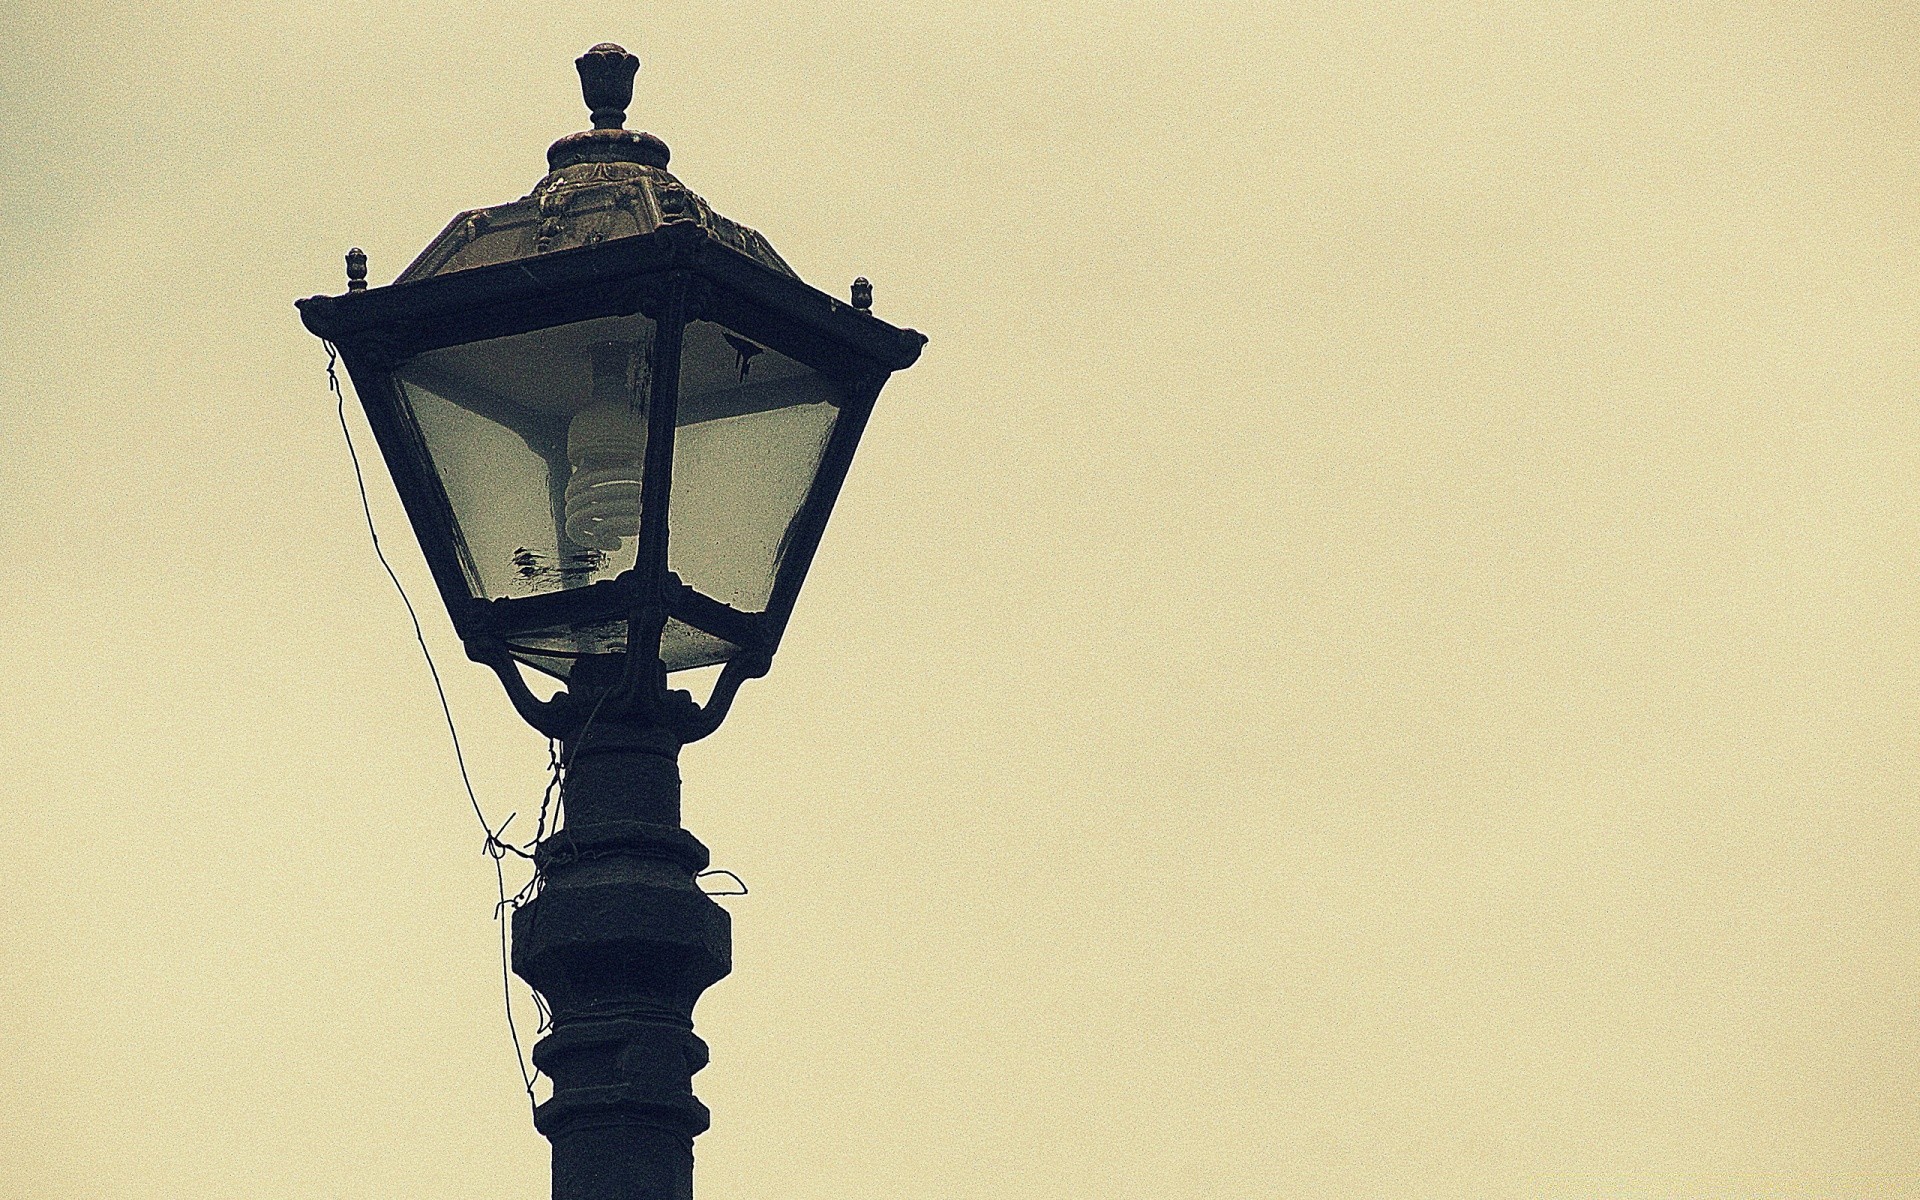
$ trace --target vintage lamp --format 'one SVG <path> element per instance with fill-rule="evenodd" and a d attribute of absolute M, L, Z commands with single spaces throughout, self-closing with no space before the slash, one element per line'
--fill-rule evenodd
<path fill-rule="evenodd" d="M 554 1028 L 534 1053 L 556 1088 L 535 1123 L 553 1141 L 555 1200 L 660 1200 L 691 1195 L 691 1140 L 708 1122 L 689 1082 L 706 1055 L 690 1024 L 694 1000 L 729 968 L 728 916 L 693 883 L 707 853 L 679 824 L 677 749 L 717 728 L 743 681 L 766 673 L 880 387 L 918 357 L 926 338 L 873 317 L 864 279 L 846 304 L 801 282 L 761 235 L 720 216 L 668 172 L 668 147 L 653 135 L 622 128 L 638 60 L 616 44 L 598 44 L 576 61 L 594 127 L 553 143 L 548 173 L 525 199 L 460 214 L 389 287 L 368 288 L 364 254 L 348 255 L 348 292 L 298 302 L 306 328 L 338 348 L 456 630 L 472 658 L 496 671 L 518 711 L 537 729 L 566 743 L 565 826 L 534 849 L 541 891 L 514 914 L 513 965 L 549 1002 Z M 721 667 L 704 706 L 668 684 L 675 671 Z M 564 681 L 565 691 L 542 701 L 521 677 L 520 664 Z"/>

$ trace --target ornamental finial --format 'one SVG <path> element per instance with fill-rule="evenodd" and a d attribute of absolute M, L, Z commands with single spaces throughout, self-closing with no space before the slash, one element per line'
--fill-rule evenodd
<path fill-rule="evenodd" d="M 626 130 L 624 123 L 640 59 L 617 44 L 609 42 L 595 45 L 575 60 L 580 77 L 583 98 L 592 114 L 593 129 L 567 135 L 548 148 L 549 172 L 584 163 L 629 163 L 665 169 L 671 156 L 665 143 L 650 133 Z"/>
<path fill-rule="evenodd" d="M 640 64 L 638 58 L 617 44 L 608 42 L 595 45 L 575 61 L 580 76 L 583 98 L 592 115 L 595 129 L 623 129 L 627 106 L 631 103 L 634 77 Z"/>

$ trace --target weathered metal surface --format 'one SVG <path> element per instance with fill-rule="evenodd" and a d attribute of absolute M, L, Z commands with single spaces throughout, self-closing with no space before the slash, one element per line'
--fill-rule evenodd
<path fill-rule="evenodd" d="M 694 1138 L 709 1126 L 709 1110 L 693 1095 L 692 1076 L 707 1064 L 707 1046 L 693 1031 L 692 1010 L 703 991 L 731 970 L 730 917 L 696 883 L 708 860 L 706 848 L 680 826 L 678 738 L 657 726 L 604 715 L 568 743 L 570 764 L 564 788 L 565 827 L 541 843 L 535 857 L 543 880 L 538 896 L 513 912 L 512 968 L 545 997 L 553 1016 L 551 1032 L 533 1048 L 534 1063 L 553 1081 L 553 1095 L 536 1109 L 535 1124 L 552 1143 L 553 1195 L 559 1200 L 691 1200 Z"/>

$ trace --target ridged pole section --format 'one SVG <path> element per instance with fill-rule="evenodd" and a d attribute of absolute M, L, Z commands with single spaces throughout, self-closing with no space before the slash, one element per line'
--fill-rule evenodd
<path fill-rule="evenodd" d="M 553 1200 L 692 1200 L 693 1139 L 709 1126 L 709 1111 L 693 1094 L 692 1078 L 707 1062 L 707 1045 L 693 1033 L 692 1011 L 702 992 L 730 971 L 730 917 L 695 882 L 710 860 L 704 846 L 680 825 L 679 740 L 667 730 L 605 717 L 590 722 L 570 753 L 563 793 L 564 827 L 540 846 L 536 860 L 544 880 L 538 896 L 513 912 L 512 969 L 545 997 L 552 1013 L 552 1030 L 533 1050 L 534 1063 L 552 1080 L 553 1094 L 535 1112 L 535 1126 L 552 1144 Z"/>

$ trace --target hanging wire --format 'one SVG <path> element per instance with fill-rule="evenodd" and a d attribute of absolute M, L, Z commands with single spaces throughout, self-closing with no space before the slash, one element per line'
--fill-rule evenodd
<path fill-rule="evenodd" d="M 462 783 L 472 810 L 484 833 L 483 849 L 495 865 L 498 900 L 493 915 L 500 928 L 502 986 L 507 1026 L 529 1105 L 537 1109 L 535 1085 L 542 1072 L 529 1065 L 513 1014 L 510 956 L 507 913 L 538 896 L 544 878 L 533 852 L 549 834 L 549 817 L 556 831 L 564 815 L 564 779 L 572 760 L 613 689 L 603 690 L 564 757 L 559 742 L 549 737 L 549 780 L 542 799 L 533 840 L 522 848 L 501 837 L 518 813 L 510 813 L 497 829 L 490 825 L 478 800 L 464 756 L 448 697 L 413 603 L 381 546 L 358 453 L 345 414 L 345 396 L 337 375 L 338 351 L 331 341 L 322 340 L 328 354 L 326 370 L 329 388 L 336 400 L 336 415 L 350 458 L 370 540 L 379 563 L 402 600 L 440 702 Z M 534 864 L 533 874 L 518 892 L 508 896 L 503 859 L 510 854 Z M 702 891 L 714 896 L 750 894 L 745 882 L 731 870 L 717 869 L 700 872 L 696 879 L 724 876 L 736 887 Z M 536 1034 L 552 1029 L 553 1012 L 543 996 L 535 989 L 529 989 L 538 1015 Z"/>
<path fill-rule="evenodd" d="M 494 916 L 500 927 L 502 981 L 507 1023 L 523 1085 L 531 1106 L 538 1106 L 534 1091 L 540 1071 L 529 1067 L 513 1016 L 509 941 L 505 912 L 523 903 L 527 888 L 510 899 L 507 893 L 503 861 L 507 853 L 532 861 L 531 851 L 505 841 L 500 837 L 517 814 L 510 814 L 497 829 L 490 825 L 478 800 L 465 760 L 450 704 L 415 607 L 382 548 L 372 513 L 363 471 L 346 417 L 345 397 L 336 370 L 338 351 L 332 342 L 323 340 L 328 356 L 326 371 L 329 387 L 336 401 L 336 415 L 350 458 L 367 528 L 376 557 L 403 602 L 440 702 L 462 783 L 474 814 L 485 835 L 483 850 L 495 863 L 498 898 Z M 544 1028 L 550 1025 L 550 1012 L 536 990 L 535 997 Z M 560 768 L 557 764 L 547 792 L 550 798 L 559 782 Z M 542 828 L 536 831 L 536 845 L 543 830 L 548 800 L 542 799 Z M 538 881 L 538 871 L 527 887 L 534 888 Z"/>
<path fill-rule="evenodd" d="M 533 844 L 537 846 L 545 837 L 550 809 L 556 799 L 562 780 L 562 765 L 559 754 L 559 740 L 548 737 L 549 763 L 549 781 L 542 797 Z M 558 824 L 558 818 L 556 813 L 556 829 Z"/>
<path fill-rule="evenodd" d="M 749 890 L 744 880 L 731 870 L 721 868 L 702 871 L 695 876 L 696 880 L 703 880 L 713 877 L 723 876 L 731 880 L 735 887 L 726 889 L 701 889 L 710 896 L 749 895 Z"/>
<path fill-rule="evenodd" d="M 539 1074 L 537 1066 L 530 1070 L 513 1015 L 507 909 L 518 906 L 518 896 L 511 900 L 507 897 L 503 863 L 504 851 L 498 837 L 490 835 L 486 850 L 494 863 L 499 898 L 494 917 L 499 930 L 502 971 L 503 1004 L 510 1037 L 530 1109 L 537 1110 L 538 1101 L 535 1095 L 535 1084 Z M 512 819 L 511 814 L 498 832 L 504 832 L 505 827 Z M 538 1006 L 544 1010 L 543 1002 Z"/>
<path fill-rule="evenodd" d="M 531 855 L 553 833 L 558 832 L 564 813 L 563 785 L 564 766 L 559 753 L 560 741 L 549 737 L 549 779 L 543 794 L 534 838 L 523 847 L 534 865 L 526 883 L 507 903 L 516 909 L 538 897 L 544 886 L 544 872 L 537 857 Z M 544 1001 L 535 989 L 533 996 L 544 1014 Z M 549 827 L 550 814 L 553 823 Z"/>
<path fill-rule="evenodd" d="M 612 694 L 613 689 L 609 688 L 602 691 L 577 735 L 572 740 L 572 744 L 559 768 L 563 775 L 571 769 L 572 761 L 585 741 L 587 733 L 591 728 L 602 706 Z"/>

